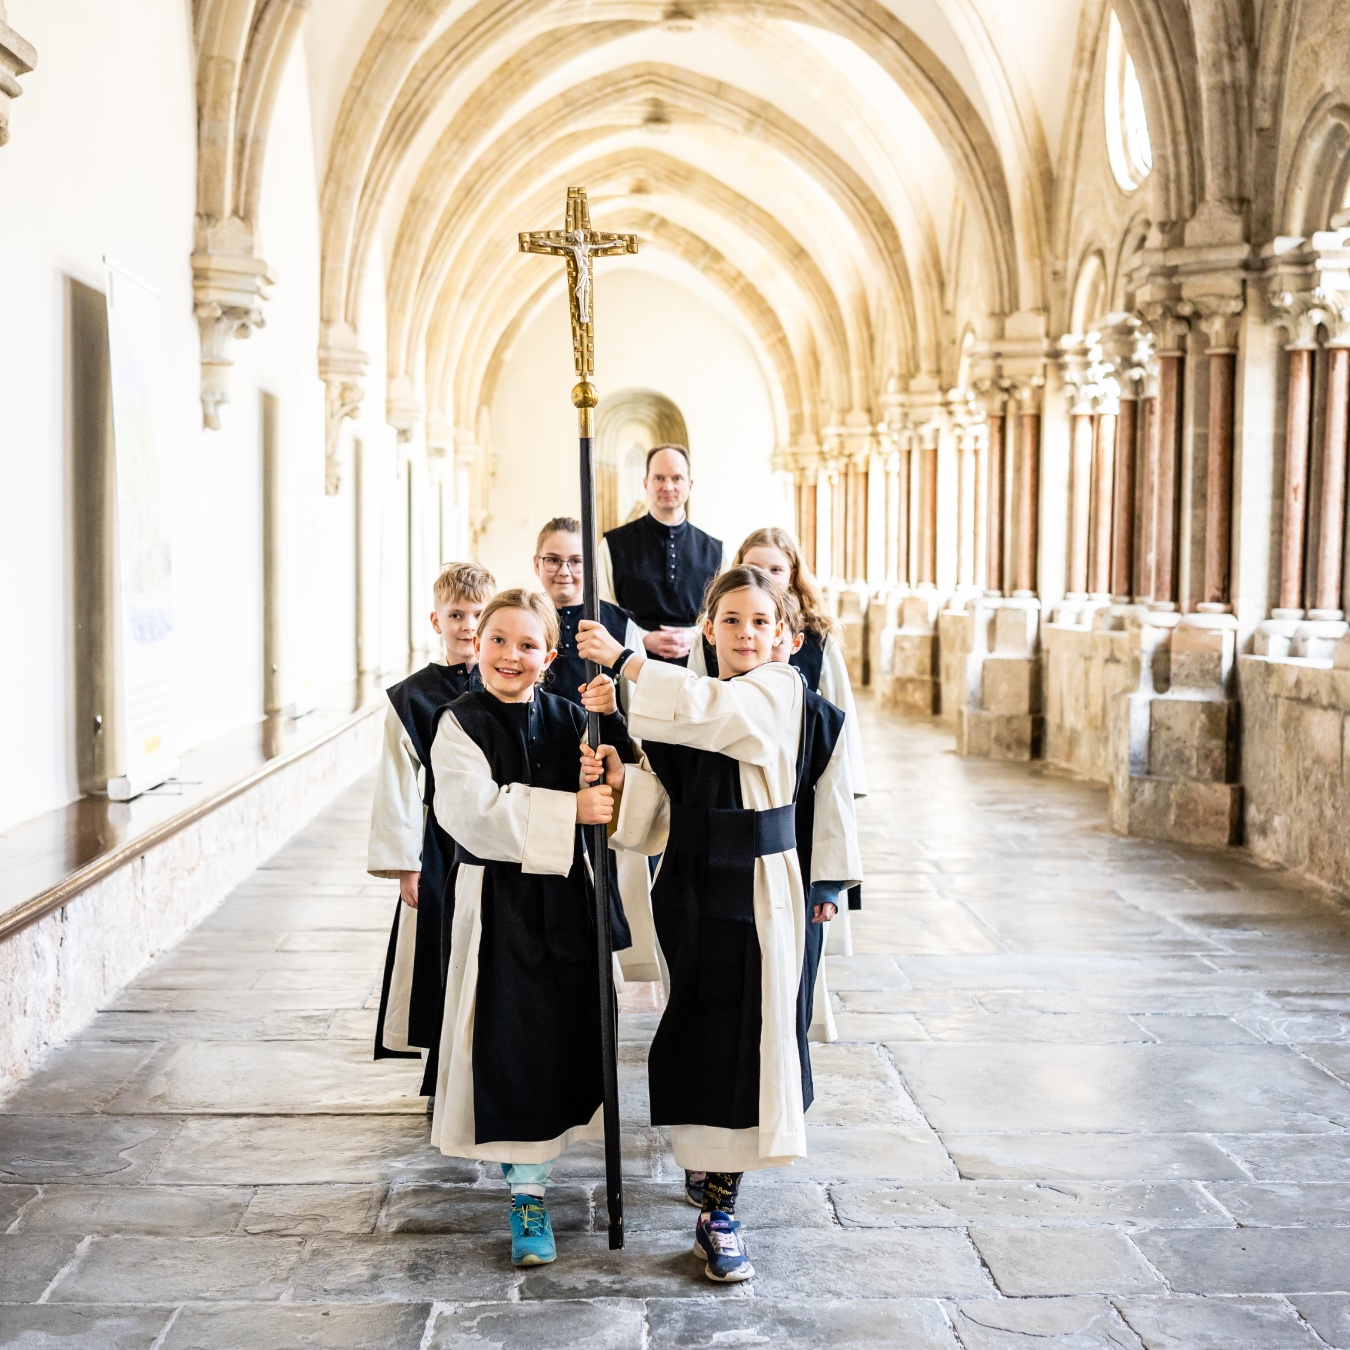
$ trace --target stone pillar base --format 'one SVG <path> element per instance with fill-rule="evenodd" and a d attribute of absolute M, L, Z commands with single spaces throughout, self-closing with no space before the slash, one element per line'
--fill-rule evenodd
<path fill-rule="evenodd" d="M 930 588 L 906 595 L 901 608 L 901 626 L 892 636 L 890 672 L 878 685 L 878 698 L 884 708 L 896 711 L 934 715 L 941 710 L 941 693 L 938 637 L 935 627 L 937 612 L 937 593 Z"/>
<path fill-rule="evenodd" d="M 1152 776 L 1130 778 L 1127 816 L 1123 831 L 1138 836 L 1216 848 L 1226 847 L 1241 842 L 1242 788 L 1237 784 L 1190 781 Z"/>

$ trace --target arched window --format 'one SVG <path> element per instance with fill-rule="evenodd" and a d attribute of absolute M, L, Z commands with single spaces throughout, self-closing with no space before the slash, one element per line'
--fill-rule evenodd
<path fill-rule="evenodd" d="M 1127 192 L 1134 191 L 1144 180 L 1152 168 L 1152 151 L 1141 86 L 1117 17 L 1113 10 L 1109 19 L 1104 107 L 1106 137 L 1111 168 L 1120 187 Z"/>

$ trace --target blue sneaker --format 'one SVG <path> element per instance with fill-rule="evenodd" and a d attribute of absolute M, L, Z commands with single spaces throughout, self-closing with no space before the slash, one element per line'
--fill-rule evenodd
<path fill-rule="evenodd" d="M 705 1196 L 706 1179 L 707 1175 L 706 1171 L 693 1171 L 685 1170 L 685 1197 L 688 1203 L 701 1210 Z"/>
<path fill-rule="evenodd" d="M 531 1266 L 552 1263 L 556 1258 L 556 1247 L 549 1214 L 541 1198 L 525 1194 L 517 1194 L 512 1197 L 510 1218 L 512 1234 L 512 1263 L 516 1266 Z"/>
<path fill-rule="evenodd" d="M 753 1278 L 755 1271 L 745 1252 L 739 1221 L 721 1211 L 712 1211 L 701 1215 L 696 1228 L 694 1252 L 706 1263 L 705 1273 L 709 1279 L 718 1282 L 738 1282 Z"/>

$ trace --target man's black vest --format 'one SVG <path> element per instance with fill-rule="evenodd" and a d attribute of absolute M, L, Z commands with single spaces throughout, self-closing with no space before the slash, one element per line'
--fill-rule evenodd
<path fill-rule="evenodd" d="M 686 521 L 676 526 L 666 526 L 648 514 L 606 533 L 604 537 L 610 553 L 615 596 L 620 606 L 631 613 L 639 626 L 650 632 L 664 625 L 684 627 L 693 626 L 702 610 L 705 591 L 720 569 L 723 551 L 722 543 Z"/>

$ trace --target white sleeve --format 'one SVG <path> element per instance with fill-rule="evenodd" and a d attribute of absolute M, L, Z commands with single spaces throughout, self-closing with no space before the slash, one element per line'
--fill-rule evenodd
<path fill-rule="evenodd" d="M 600 542 L 597 556 L 598 566 L 598 583 L 600 599 L 618 605 L 614 590 L 612 561 L 606 538 L 602 538 Z"/>
<path fill-rule="evenodd" d="M 690 672 L 704 678 L 708 673 L 702 637 L 701 633 L 695 628 L 695 636 L 690 651 L 686 668 Z"/>
<path fill-rule="evenodd" d="M 424 821 L 424 809 L 419 782 L 420 765 L 410 739 L 396 711 L 391 704 L 386 711 L 382 749 L 377 768 L 368 845 L 367 868 L 372 875 L 394 878 L 402 871 L 420 871 Z"/>
<path fill-rule="evenodd" d="M 452 712 L 441 718 L 430 755 L 436 783 L 434 807 L 438 821 L 467 851 L 483 859 L 519 863 L 526 874 L 568 875 L 575 855 L 576 793 L 538 788 L 519 783 L 498 786 L 481 749 L 464 731 Z"/>
<path fill-rule="evenodd" d="M 814 819 L 810 882 L 839 882 L 845 889 L 862 883 L 862 866 L 858 838 L 853 786 L 850 780 L 851 759 L 841 734 L 824 772 L 816 784 L 814 791 Z"/>
<path fill-rule="evenodd" d="M 733 681 L 700 677 L 679 666 L 649 660 L 643 663 L 629 699 L 629 733 L 638 738 L 723 753 L 737 761 L 768 766 L 781 754 L 786 734 L 800 734 L 803 684 L 794 667 L 772 661 Z"/>
<path fill-rule="evenodd" d="M 663 853 L 667 843 L 669 827 L 669 798 L 657 775 L 650 770 L 634 764 L 626 766 L 624 786 L 620 795 L 616 823 L 610 838 L 611 847 L 651 856 Z"/>
<path fill-rule="evenodd" d="M 826 637 L 823 650 L 819 694 L 846 713 L 843 735 L 850 761 L 850 775 L 855 796 L 862 797 L 867 795 L 868 789 L 862 750 L 862 740 L 855 701 L 842 648 L 834 635 Z"/>

